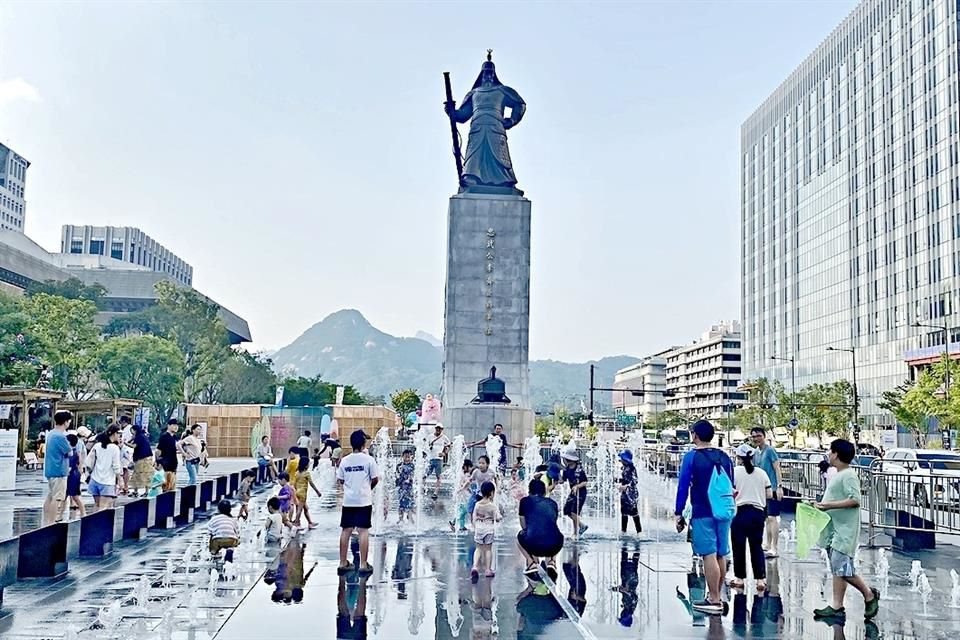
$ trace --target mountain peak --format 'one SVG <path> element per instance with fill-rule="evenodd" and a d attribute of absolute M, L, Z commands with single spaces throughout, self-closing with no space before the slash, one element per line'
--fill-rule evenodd
<path fill-rule="evenodd" d="M 432 345 L 432 346 L 442 348 L 443 344 L 441 340 L 429 333 L 421 330 L 417 331 L 414 337 L 418 339 L 422 340 Z"/>

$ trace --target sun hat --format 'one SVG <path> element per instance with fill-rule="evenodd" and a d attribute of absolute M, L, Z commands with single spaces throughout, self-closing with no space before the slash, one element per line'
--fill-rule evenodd
<path fill-rule="evenodd" d="M 633 457 L 632 453 L 628 448 L 619 454 L 619 458 L 623 461 L 628 462 L 632 464 L 633 462 Z"/>
<path fill-rule="evenodd" d="M 579 457 L 574 443 L 569 443 L 561 452 L 561 458 L 568 461 L 579 461 Z"/>
<path fill-rule="evenodd" d="M 746 443 L 742 443 L 736 450 L 736 455 L 739 457 L 752 457 L 755 453 L 755 449 Z"/>
<path fill-rule="evenodd" d="M 80 426 L 76 431 L 77 436 L 83 439 L 89 438 L 92 433 L 90 429 L 85 426 Z"/>

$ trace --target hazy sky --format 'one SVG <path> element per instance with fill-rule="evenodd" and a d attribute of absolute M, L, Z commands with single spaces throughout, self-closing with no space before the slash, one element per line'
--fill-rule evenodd
<path fill-rule="evenodd" d="M 26 232 L 50 250 L 58 250 L 61 223 L 136 225 L 193 264 L 197 288 L 249 320 L 257 348 L 282 347 L 326 314 L 345 307 L 359 308 L 375 326 L 394 334 L 411 335 L 420 329 L 442 335 L 447 200 L 456 188 L 441 73 L 450 70 L 458 102 L 476 77 L 486 48 L 492 47 L 500 79 L 517 90 L 529 104 L 526 118 L 509 136 L 519 185 L 533 202 L 531 357 L 578 360 L 620 353 L 642 355 L 694 338 L 714 321 L 739 317 L 739 125 L 857 3 L 804 0 L 799 2 L 527 3 L 98 3 L 8 2 L 0 6 L 0 138 L 30 160 Z"/>

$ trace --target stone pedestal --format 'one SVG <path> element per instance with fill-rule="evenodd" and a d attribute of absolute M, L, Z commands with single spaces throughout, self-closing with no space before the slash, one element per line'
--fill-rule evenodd
<path fill-rule="evenodd" d="M 506 435 L 511 444 L 522 444 L 524 440 L 534 434 L 534 412 L 530 409 L 507 405 L 478 404 L 464 407 L 444 408 L 446 433 L 452 437 L 459 434 L 463 434 L 465 442 L 472 442 L 486 439 L 495 424 L 502 424 Z M 521 453 L 511 449 L 507 455 L 512 460 Z"/>
<path fill-rule="evenodd" d="M 524 197 L 505 195 L 459 194 L 451 198 L 449 206 L 444 338 L 444 365 L 441 395 L 444 409 L 444 424 L 453 426 L 452 411 L 467 406 L 476 395 L 478 382 L 489 375 L 491 366 L 497 366 L 497 376 L 505 382 L 507 394 L 516 408 L 529 409 L 528 360 L 531 202 Z M 511 440 L 517 438 L 503 422 Z"/>

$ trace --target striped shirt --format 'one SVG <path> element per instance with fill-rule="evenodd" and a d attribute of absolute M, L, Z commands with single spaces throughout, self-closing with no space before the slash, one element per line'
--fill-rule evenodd
<path fill-rule="evenodd" d="M 217 514 L 211 518 L 208 524 L 208 531 L 211 538 L 230 538 L 239 539 L 239 527 L 237 521 L 230 516 L 222 514 Z"/>

